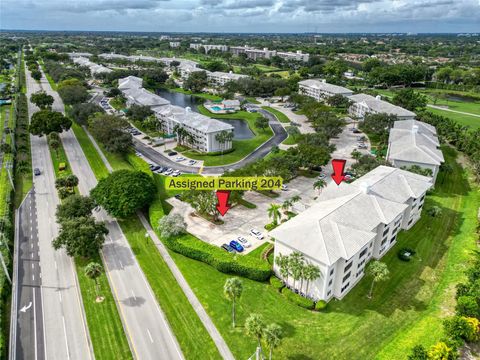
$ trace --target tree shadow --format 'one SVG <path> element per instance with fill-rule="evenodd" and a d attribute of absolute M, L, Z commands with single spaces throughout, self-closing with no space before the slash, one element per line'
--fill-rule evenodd
<path fill-rule="evenodd" d="M 132 307 L 138 307 L 144 304 L 145 303 L 145 299 L 142 297 L 133 297 L 134 296 L 121 300 L 121 303 L 127 306 Z"/>

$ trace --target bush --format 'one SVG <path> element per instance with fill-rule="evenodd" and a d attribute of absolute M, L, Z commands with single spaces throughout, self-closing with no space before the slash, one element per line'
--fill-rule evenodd
<path fill-rule="evenodd" d="M 412 256 L 416 253 L 413 249 L 409 248 L 403 248 L 399 250 L 397 255 L 400 260 L 407 262 L 411 260 Z"/>
<path fill-rule="evenodd" d="M 187 234 L 179 238 L 173 239 L 162 239 L 165 244 L 172 250 L 185 256 L 211 265 L 219 271 L 224 273 L 237 275 L 258 281 L 267 281 L 271 275 L 272 271 L 269 264 L 261 259 L 233 254 L 226 252 L 222 249 L 216 246 L 211 245 L 200 240 L 191 235 Z"/>
<path fill-rule="evenodd" d="M 279 291 L 283 289 L 285 286 L 282 281 L 275 276 L 271 276 L 270 279 L 270 283 L 275 289 Z"/>
<path fill-rule="evenodd" d="M 268 224 L 267 224 L 263 227 L 268 231 L 275 229 L 278 225 L 279 224 L 270 223 Z"/>
<path fill-rule="evenodd" d="M 281 292 L 285 296 L 287 300 L 299 306 L 310 310 L 314 309 L 315 305 L 313 301 L 309 299 L 305 298 L 300 295 L 293 292 L 289 289 L 285 287 L 286 288 L 283 288 Z"/>
<path fill-rule="evenodd" d="M 320 300 L 315 304 L 315 310 L 318 311 L 322 311 L 326 309 L 327 305 L 326 301 Z"/>

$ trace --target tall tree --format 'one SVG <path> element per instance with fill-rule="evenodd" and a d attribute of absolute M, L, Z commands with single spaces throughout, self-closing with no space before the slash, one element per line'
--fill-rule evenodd
<path fill-rule="evenodd" d="M 373 294 L 374 285 L 378 282 L 385 281 L 389 278 L 389 271 L 387 266 L 385 263 L 375 260 L 369 266 L 367 272 L 372 278 L 372 281 L 368 296 L 368 298 L 372 298 Z"/>
<path fill-rule="evenodd" d="M 158 225 L 158 229 L 162 237 L 167 239 L 184 234 L 186 231 L 186 224 L 183 217 L 179 214 L 173 213 L 169 213 L 168 215 L 164 216 L 159 220 Z"/>
<path fill-rule="evenodd" d="M 90 197 L 86 197 L 79 195 L 72 195 L 64 200 L 57 206 L 56 215 L 57 220 L 60 224 L 66 220 L 69 220 L 80 217 L 87 217 L 91 215 L 92 211 L 95 207 L 95 203 Z"/>
<path fill-rule="evenodd" d="M 394 104 L 409 110 L 414 111 L 420 110 L 425 108 L 427 103 L 427 99 L 424 95 L 417 92 L 410 88 L 406 89 L 403 89 L 397 92 L 393 98 L 392 101 Z"/>
<path fill-rule="evenodd" d="M 50 109 L 54 101 L 54 98 L 50 95 L 43 91 L 39 91 L 41 92 L 34 93 L 31 95 L 30 100 L 34 104 L 41 109 Z"/>
<path fill-rule="evenodd" d="M 97 298 L 98 300 L 99 294 L 99 284 L 98 279 L 101 275 L 103 271 L 103 268 L 99 263 L 95 262 L 90 262 L 85 268 L 85 275 L 89 278 L 95 281 L 95 289 Z"/>
<path fill-rule="evenodd" d="M 232 325 L 235 329 L 235 308 L 236 300 L 240 298 L 242 294 L 243 290 L 243 286 L 242 281 L 238 278 L 228 278 L 225 283 L 224 286 L 224 295 L 228 300 L 232 301 Z"/>
<path fill-rule="evenodd" d="M 307 281 L 305 294 L 306 293 L 308 296 L 308 293 L 310 282 L 314 281 L 320 277 L 321 275 L 321 271 L 319 267 L 313 264 L 307 264 L 305 267 L 303 274 L 305 280 Z"/>
<path fill-rule="evenodd" d="M 124 154 L 128 153 L 133 145 L 132 135 L 122 130 L 128 126 L 128 121 L 117 116 L 104 114 L 99 114 L 89 120 L 89 129 L 94 137 L 105 146 L 107 151 L 120 154 Z"/>
<path fill-rule="evenodd" d="M 281 206 L 282 205 L 271 203 L 270 206 L 267 211 L 270 218 L 272 218 L 272 222 L 275 226 L 276 225 L 278 224 L 278 220 L 281 216 L 280 210 Z"/>
<path fill-rule="evenodd" d="M 69 129 L 70 129 L 72 123 L 70 119 L 66 118 L 62 113 L 48 110 L 40 110 L 32 115 L 30 124 L 29 128 L 31 133 L 38 136 L 47 135 L 53 132 L 60 133 Z"/>
<path fill-rule="evenodd" d="M 315 189 L 317 189 L 321 194 L 322 189 L 327 185 L 325 180 L 321 179 L 318 179 L 314 182 L 313 187 Z"/>
<path fill-rule="evenodd" d="M 261 340 L 264 332 L 265 326 L 265 324 L 261 315 L 254 313 L 253 313 L 246 319 L 245 326 L 245 327 L 247 334 L 257 339 L 259 349 L 260 349 L 261 352 L 262 350 Z"/>
<path fill-rule="evenodd" d="M 273 350 L 280 345 L 283 331 L 281 326 L 275 323 L 273 323 L 266 326 L 264 332 L 264 340 L 269 350 L 269 360 L 273 360 L 272 359 Z"/>
<path fill-rule="evenodd" d="M 255 120 L 254 125 L 256 127 L 263 131 L 269 126 L 269 121 L 266 117 L 260 116 Z"/>

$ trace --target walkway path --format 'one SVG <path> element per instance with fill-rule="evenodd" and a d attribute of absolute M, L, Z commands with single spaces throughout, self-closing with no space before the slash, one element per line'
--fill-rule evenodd
<path fill-rule="evenodd" d="M 264 99 L 258 99 L 259 101 L 261 100 L 261 106 L 268 106 L 273 108 L 281 112 L 287 116 L 290 120 L 300 125 L 298 128 L 302 134 L 308 133 L 314 133 L 315 131 L 305 115 L 300 115 L 295 113 L 289 108 L 284 108 L 282 105 L 275 103 L 272 104 L 263 100 Z M 287 122 L 283 125 L 289 125 Z"/>
<path fill-rule="evenodd" d="M 440 110 L 447 111 L 464 115 L 466 115 L 480 118 L 480 115 L 478 114 L 469 113 L 446 108 L 444 107 L 435 105 L 427 104 L 427 108 L 428 107 Z"/>

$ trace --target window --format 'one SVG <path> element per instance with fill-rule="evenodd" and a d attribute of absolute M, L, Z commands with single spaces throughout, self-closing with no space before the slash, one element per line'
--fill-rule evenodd
<path fill-rule="evenodd" d="M 413 221 L 413 218 L 411 218 L 408 223 L 409 226 Z"/>
<path fill-rule="evenodd" d="M 332 291 L 328 291 L 327 293 L 327 297 L 330 296 L 331 292 Z"/>
<path fill-rule="evenodd" d="M 383 233 L 383 235 L 384 237 L 387 233 L 388 235 L 389 229 L 390 228 L 386 228 Z"/>
<path fill-rule="evenodd" d="M 350 283 L 347 283 L 346 285 L 341 288 L 341 292 L 343 292 L 349 287 Z"/>
<path fill-rule="evenodd" d="M 351 272 L 350 272 L 344 276 L 342 282 L 344 282 L 351 276 Z"/>
<path fill-rule="evenodd" d="M 328 284 L 328 286 L 331 286 L 333 282 L 333 278 L 332 280 L 331 278 Z"/>
<path fill-rule="evenodd" d="M 344 271 L 345 273 L 347 271 L 351 268 L 353 261 L 350 262 L 350 263 L 345 266 Z"/>
<path fill-rule="evenodd" d="M 334 271 L 333 267 L 330 272 L 330 276 L 333 275 Z"/>
<path fill-rule="evenodd" d="M 425 195 L 423 195 L 420 200 L 421 203 L 425 198 Z"/>
<path fill-rule="evenodd" d="M 360 262 L 357 266 L 357 269 L 361 267 L 365 264 L 366 260 L 364 258 L 364 260 Z"/>
<path fill-rule="evenodd" d="M 387 241 L 387 237 L 386 237 L 382 240 L 381 245 L 384 245 Z"/>
<path fill-rule="evenodd" d="M 361 270 L 358 272 L 357 271 L 356 277 L 358 277 L 363 274 L 363 269 Z"/>
<path fill-rule="evenodd" d="M 373 247 L 373 243 L 370 243 L 369 248 L 372 248 Z"/>
<path fill-rule="evenodd" d="M 360 252 L 359 257 L 360 258 L 361 258 L 366 254 L 368 249 L 366 248 Z"/>

